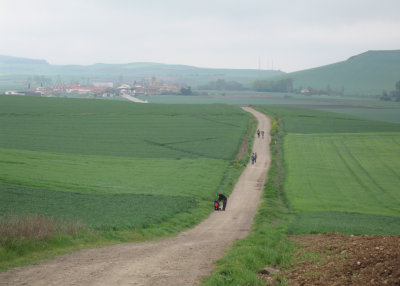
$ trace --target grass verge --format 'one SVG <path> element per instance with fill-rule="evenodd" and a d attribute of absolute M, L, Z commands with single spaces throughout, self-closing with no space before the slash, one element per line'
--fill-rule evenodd
<path fill-rule="evenodd" d="M 252 230 L 248 237 L 233 244 L 225 257 L 217 261 L 217 265 L 212 275 L 202 281 L 203 285 L 265 285 L 262 281 L 257 278 L 257 271 L 266 266 L 286 265 L 290 264 L 294 246 L 286 237 L 288 224 L 293 217 L 286 205 L 283 190 L 283 186 L 285 175 L 283 163 L 283 125 L 281 120 L 276 117 L 272 117 L 271 142 L 271 163 L 261 202 L 253 226 Z"/>

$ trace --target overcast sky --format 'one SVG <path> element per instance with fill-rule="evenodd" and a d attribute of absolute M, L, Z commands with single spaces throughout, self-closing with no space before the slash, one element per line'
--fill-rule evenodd
<path fill-rule="evenodd" d="M 387 50 L 400 49 L 400 0 L 194 0 L 109 0 L 0 0 L 0 55 L 45 59 L 52 64 L 76 64 L 146 62 L 157 62 L 171 64 L 182 64 L 202 67 L 223 68 L 278 69 L 288 72 L 324 65 L 344 60 L 351 56 L 370 50 Z"/>

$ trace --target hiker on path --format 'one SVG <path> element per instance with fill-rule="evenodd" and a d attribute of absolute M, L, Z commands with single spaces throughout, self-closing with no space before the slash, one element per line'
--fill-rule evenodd
<path fill-rule="evenodd" d="M 264 130 L 262 130 L 261 133 L 263 140 L 264 138 Z"/>
<path fill-rule="evenodd" d="M 221 202 L 222 200 L 223 204 L 222 211 L 226 211 L 225 210 L 227 203 L 227 198 L 224 194 L 218 193 L 217 194 L 218 198 L 218 202 Z"/>
<path fill-rule="evenodd" d="M 254 155 L 254 163 L 256 163 L 257 159 L 257 152 L 255 152 Z"/>
<path fill-rule="evenodd" d="M 256 156 L 254 152 L 251 154 L 251 159 L 253 166 L 256 160 Z"/>
<path fill-rule="evenodd" d="M 260 138 L 260 130 L 258 128 L 257 131 L 258 138 Z"/>

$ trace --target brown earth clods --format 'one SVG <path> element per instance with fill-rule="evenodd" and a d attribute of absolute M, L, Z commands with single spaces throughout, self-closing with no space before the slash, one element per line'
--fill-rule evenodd
<path fill-rule="evenodd" d="M 285 277 L 287 285 L 400 285 L 400 236 L 376 235 L 368 236 L 366 235 L 358 236 L 338 234 L 323 234 L 294 236 L 288 237 L 295 243 L 301 245 L 301 248 L 296 251 L 295 258 L 298 262 L 283 270 L 279 273 L 278 277 Z M 267 285 L 273 285 L 278 282 L 274 279 L 272 279 L 272 275 L 260 275 Z"/>

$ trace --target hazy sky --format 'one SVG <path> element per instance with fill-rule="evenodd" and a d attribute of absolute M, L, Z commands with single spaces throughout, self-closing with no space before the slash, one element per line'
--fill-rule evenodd
<path fill-rule="evenodd" d="M 0 0 L 0 55 L 45 59 L 52 64 L 88 64 L 99 63 L 156 62 L 220 68 L 246 68 L 279 69 L 287 72 L 320 66 L 344 60 L 353 55 L 370 50 L 381 50 L 400 49 L 400 0 L 198 0 L 109 0 Z"/>

